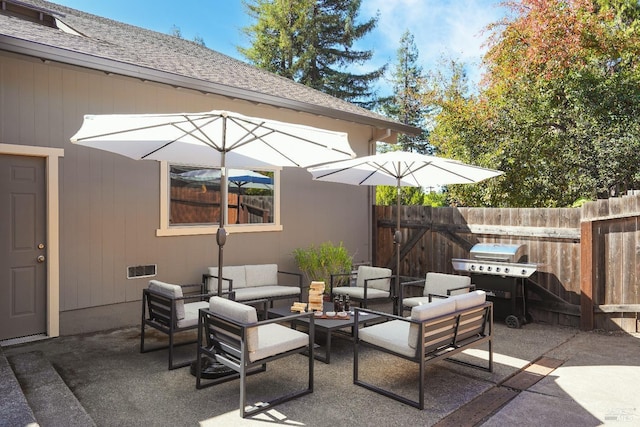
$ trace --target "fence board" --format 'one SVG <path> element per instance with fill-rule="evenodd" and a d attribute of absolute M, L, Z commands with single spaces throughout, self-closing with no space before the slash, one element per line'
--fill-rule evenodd
<path fill-rule="evenodd" d="M 528 261 L 542 264 L 540 271 L 532 275 L 532 283 L 537 284 L 557 298 L 546 306 L 555 314 L 543 315 L 540 320 L 576 325 L 578 320 L 573 316 L 581 305 L 580 258 L 581 254 L 580 229 L 581 223 L 594 221 L 593 232 L 594 269 L 593 298 L 596 326 L 608 329 L 620 328 L 635 332 L 638 315 L 595 310 L 600 305 L 622 308 L 640 304 L 640 195 L 586 203 L 581 209 L 569 208 L 556 209 L 436 208 L 422 206 L 400 207 L 403 243 L 412 242 L 403 254 L 400 275 L 422 277 L 429 271 L 452 273 L 451 258 L 469 258 L 469 248 L 479 242 L 521 243 L 527 246 Z M 393 238 L 395 207 L 377 206 L 374 210 L 374 262 L 378 265 L 392 264 L 395 270 Z"/>

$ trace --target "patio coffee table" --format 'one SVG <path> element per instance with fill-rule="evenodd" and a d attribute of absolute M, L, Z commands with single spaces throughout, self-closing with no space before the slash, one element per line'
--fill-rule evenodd
<path fill-rule="evenodd" d="M 314 323 L 315 331 L 324 332 L 326 338 L 324 355 L 314 350 L 314 358 L 328 364 L 330 363 L 331 343 L 332 335 L 339 332 L 341 336 L 350 338 L 353 336 L 354 318 L 355 317 L 352 313 L 348 318 L 342 319 L 338 317 L 325 319 L 321 318 L 314 318 Z M 268 314 L 269 318 L 282 317 L 292 314 L 290 307 L 283 307 L 279 308 L 272 308 L 268 310 Z M 359 318 L 359 325 L 366 323 L 375 323 L 384 320 L 385 318 L 377 315 L 367 314 L 361 312 Z M 291 327 L 295 328 L 299 326 L 308 326 L 309 320 L 304 318 L 293 321 Z M 329 302 L 324 302 L 324 312 L 333 311 L 333 303 Z M 346 328 L 350 328 L 350 334 L 342 330 Z"/>

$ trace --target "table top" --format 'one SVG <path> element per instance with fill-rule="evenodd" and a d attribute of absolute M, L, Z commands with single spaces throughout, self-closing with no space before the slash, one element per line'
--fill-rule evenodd
<path fill-rule="evenodd" d="M 326 319 L 318 318 L 314 318 L 314 324 L 316 328 L 331 330 L 353 326 L 354 320 L 354 315 L 352 311 L 350 314 L 350 318 L 344 319 L 338 317 Z M 295 313 L 291 312 L 290 307 L 281 307 L 279 308 L 272 308 L 268 310 L 268 315 L 275 317 L 284 317 Z M 360 312 L 359 319 L 359 323 L 375 320 L 382 318 L 381 316 Z M 324 308 L 325 312 L 329 311 L 333 311 L 333 302 L 324 302 Z M 295 320 L 304 323 L 308 323 L 308 318 L 302 318 Z"/>

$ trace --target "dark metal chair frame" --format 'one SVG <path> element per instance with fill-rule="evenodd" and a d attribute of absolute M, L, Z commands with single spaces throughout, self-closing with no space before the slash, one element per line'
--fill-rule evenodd
<path fill-rule="evenodd" d="M 174 336 L 179 333 L 185 331 L 194 330 L 198 327 L 197 323 L 186 327 L 177 327 L 178 322 L 176 308 L 176 302 L 181 300 L 186 303 L 191 302 L 204 301 L 214 295 L 203 293 L 203 288 L 202 284 L 189 284 L 187 285 L 179 285 L 184 289 L 197 288 L 200 293 L 193 295 L 187 295 L 180 298 L 171 298 L 163 294 L 147 289 L 143 289 L 142 304 L 141 330 L 140 335 L 140 353 L 144 353 L 166 349 L 168 349 L 168 369 L 171 370 L 187 366 L 192 362 L 191 360 L 184 362 L 174 364 L 174 347 L 196 343 L 195 339 L 175 344 Z M 166 345 L 150 348 L 145 348 L 145 339 L 147 326 L 155 329 L 168 335 L 169 343 Z"/>
<path fill-rule="evenodd" d="M 311 312 L 265 320 L 249 324 L 239 322 L 202 308 L 199 315 L 198 332 L 197 363 L 199 367 L 202 357 L 207 356 L 232 369 L 235 373 L 208 381 L 203 383 L 199 369 L 196 375 L 196 388 L 200 389 L 240 378 L 240 414 L 244 418 L 269 410 L 277 405 L 293 399 L 313 392 L 314 380 L 314 316 Z M 279 396 L 251 409 L 247 409 L 247 393 L 246 376 L 266 371 L 266 363 L 295 354 L 303 354 L 308 355 L 308 388 Z M 309 317 L 308 344 L 304 346 L 255 361 L 250 361 L 247 343 L 247 329 L 273 323 L 291 322 L 302 317 Z"/>
<path fill-rule="evenodd" d="M 493 304 L 486 301 L 483 305 L 459 311 L 423 321 L 416 321 L 406 318 L 376 311 L 359 308 L 355 309 L 355 322 L 358 321 L 359 312 L 366 312 L 386 317 L 390 320 L 399 320 L 409 322 L 419 326 L 418 343 L 415 357 L 410 357 L 397 353 L 392 350 L 363 341 L 359 340 L 359 329 L 354 329 L 354 350 L 353 383 L 390 398 L 420 409 L 424 409 L 425 379 L 426 365 L 444 360 L 480 369 L 489 372 L 493 372 L 493 352 L 492 348 L 493 316 Z M 419 395 L 418 400 L 412 400 L 376 385 L 364 381 L 359 378 L 359 346 L 366 346 L 417 363 L 419 367 Z M 487 367 L 449 358 L 469 348 L 476 347 L 488 343 L 489 358 Z M 459 335 L 459 326 L 464 324 L 465 332 Z M 479 313 L 483 313 L 481 317 L 477 317 Z M 471 320 L 475 318 L 480 320 Z"/>
<path fill-rule="evenodd" d="M 296 276 L 297 278 L 297 282 L 296 286 L 300 289 L 300 297 L 302 298 L 303 293 L 302 274 L 278 270 L 277 272 L 279 275 Z M 287 295 L 279 296 L 265 297 L 268 301 L 270 308 L 273 308 L 274 302 L 275 300 L 286 299 L 290 299 L 295 298 L 295 296 Z M 218 279 L 219 276 L 210 274 L 202 274 L 202 285 L 203 289 L 206 289 L 208 279 Z M 233 293 L 233 279 L 223 277 L 222 280 L 224 282 L 228 282 L 228 288 L 227 292 Z M 240 300 L 241 303 L 246 304 L 248 301 Z M 209 291 L 217 295 L 217 290 L 214 292 L 213 290 Z"/>
<path fill-rule="evenodd" d="M 361 308 L 368 308 L 368 301 L 377 302 L 389 300 L 394 301 L 393 283 L 395 279 L 395 276 L 385 276 L 367 279 L 364 280 L 364 293 L 363 298 L 354 297 L 350 295 L 350 301 L 358 303 Z M 391 283 L 388 297 L 380 298 L 368 298 L 368 284 L 372 281 L 381 280 L 384 279 L 390 279 Z M 331 274 L 330 279 L 330 298 L 333 299 L 334 297 L 333 291 L 334 287 L 341 287 L 339 286 L 334 286 L 334 278 L 347 277 L 353 278 L 353 272 L 350 273 L 343 273 Z M 351 279 L 350 283 L 344 286 L 351 287 Z"/>
<path fill-rule="evenodd" d="M 422 290 L 424 290 L 426 279 L 422 279 L 418 280 L 414 280 L 400 283 L 400 301 L 401 309 L 400 314 L 407 310 L 411 310 L 412 307 L 403 305 L 402 302 L 404 300 L 405 288 L 419 288 Z M 447 289 L 447 295 L 432 294 L 428 294 L 429 302 L 431 302 L 433 297 L 440 298 L 445 298 L 450 297 L 452 292 L 458 291 L 464 289 L 468 289 L 468 292 L 472 292 L 476 290 L 476 286 L 473 284 L 467 286 Z M 420 296 L 423 296 L 421 292 Z"/>

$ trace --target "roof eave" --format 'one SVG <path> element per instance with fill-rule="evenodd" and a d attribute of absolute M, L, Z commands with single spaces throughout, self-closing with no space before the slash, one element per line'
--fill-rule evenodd
<path fill-rule="evenodd" d="M 339 110 L 257 92 L 241 88 L 201 80 L 141 66 L 47 45 L 4 35 L 0 35 L 0 50 L 34 57 L 44 60 L 53 61 L 96 70 L 170 85 L 243 100 L 280 107 L 341 120 L 364 124 L 382 129 L 386 129 L 403 134 L 418 135 L 421 129 L 388 120 L 377 119 Z"/>

